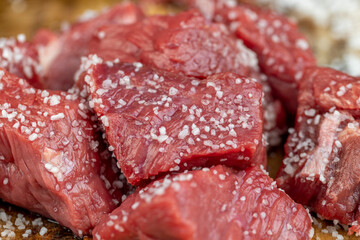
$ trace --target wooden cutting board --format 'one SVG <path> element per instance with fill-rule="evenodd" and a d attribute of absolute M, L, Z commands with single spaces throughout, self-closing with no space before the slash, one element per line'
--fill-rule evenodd
<path fill-rule="evenodd" d="M 29 40 L 38 28 L 48 28 L 56 31 L 60 29 L 62 24 L 75 21 L 77 17 L 89 9 L 96 10 L 111 6 L 120 1 L 114 0 L 54 0 L 50 1 L 46 0 L 0 0 L 0 37 L 16 36 L 17 34 L 24 33 Z M 0 201 L 0 239 L 16 238 L 17 239 L 77 239 L 70 230 L 62 227 L 52 220 L 47 219 L 35 214 Z M 360 239 L 354 236 L 349 237 L 343 229 L 339 226 L 335 226 L 330 222 L 321 221 L 319 218 L 315 218 L 314 224 L 315 234 L 313 239 L 320 240 L 337 239 L 335 229 L 339 234 L 339 239 Z M 281 163 L 282 154 L 281 150 L 276 150 L 269 154 L 269 165 L 270 175 L 274 176 Z M 178 10 L 168 6 L 161 6 L 149 5 L 146 10 L 148 14 L 163 14 L 170 11 L 175 12 Z M 92 239 L 86 237 L 83 239 Z"/>

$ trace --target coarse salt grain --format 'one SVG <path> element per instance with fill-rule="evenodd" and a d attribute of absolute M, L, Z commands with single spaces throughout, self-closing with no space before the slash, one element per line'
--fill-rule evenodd
<path fill-rule="evenodd" d="M 178 89 L 177 89 L 173 87 L 172 86 L 169 90 L 169 95 L 171 96 L 175 95 L 179 92 Z"/>
<path fill-rule="evenodd" d="M 53 115 L 49 118 L 53 121 L 62 119 L 66 116 L 62 113 L 58 113 L 60 114 Z"/>
<path fill-rule="evenodd" d="M 37 140 L 35 139 L 39 136 L 35 133 L 33 133 L 29 136 L 29 140 L 32 141 Z"/>
<path fill-rule="evenodd" d="M 48 229 L 46 227 L 42 227 L 40 230 L 39 234 L 42 236 L 43 236 L 47 233 Z"/>

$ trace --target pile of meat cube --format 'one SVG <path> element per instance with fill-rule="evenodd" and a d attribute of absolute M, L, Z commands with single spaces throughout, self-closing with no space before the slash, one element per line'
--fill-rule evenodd
<path fill-rule="evenodd" d="M 174 15 L 146 16 L 139 6 L 129 3 L 120 4 L 85 21 L 79 21 L 60 34 L 41 29 L 30 42 L 23 37 L 0 39 L 0 199 L 54 219 L 80 236 L 91 235 L 96 239 L 310 239 L 314 233 L 309 215 L 303 205 L 325 218 L 351 226 L 349 232 L 360 232 L 360 166 L 358 162 L 360 134 L 360 79 L 330 69 L 317 67 L 308 42 L 299 32 L 295 23 L 271 11 L 226 0 L 212 0 L 205 3 L 200 0 L 174 1 L 184 6 L 187 10 Z M 266 173 L 268 148 L 281 145 L 284 134 L 290 125 L 295 123 L 285 145 L 285 157 L 275 182 Z"/>

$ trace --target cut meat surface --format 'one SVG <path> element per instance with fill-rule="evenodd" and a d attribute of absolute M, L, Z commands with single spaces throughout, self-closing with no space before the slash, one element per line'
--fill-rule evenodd
<path fill-rule="evenodd" d="M 358 143 L 360 139 L 359 116 L 359 99 L 360 83 L 359 79 L 352 77 L 338 71 L 326 68 L 310 68 L 306 72 L 300 86 L 299 105 L 295 130 L 292 130 L 285 147 L 286 157 L 283 161 L 283 165 L 277 177 L 277 183 L 297 202 L 310 206 L 318 213 L 326 219 L 337 220 L 344 224 L 353 225 L 355 230 L 359 228 L 360 218 L 359 207 L 360 199 L 359 162 L 358 157 L 360 150 Z"/>
<path fill-rule="evenodd" d="M 99 29 L 99 34 L 95 34 L 90 44 L 90 52 L 96 54 L 104 60 L 112 60 L 117 59 L 122 62 L 140 62 L 163 70 L 203 79 L 213 74 L 225 72 L 231 72 L 256 78 L 263 86 L 265 96 L 264 101 L 264 130 L 269 139 L 270 145 L 275 145 L 279 142 L 285 126 L 285 116 L 283 108 L 279 101 L 273 99 L 272 92 L 265 75 L 259 73 L 258 63 L 256 54 L 243 45 L 242 41 L 236 38 L 228 30 L 226 26 L 220 23 L 211 23 L 207 20 L 196 10 L 191 10 L 172 16 L 154 16 L 145 18 L 132 25 L 121 26 L 117 25 L 111 25 Z"/>
<path fill-rule="evenodd" d="M 39 58 L 38 53 L 34 45 L 26 41 L 25 36 L 20 34 L 17 39 L 11 38 L 0 38 L 0 67 L 19 77 L 26 79 L 29 83 L 35 87 L 40 88 L 42 87 L 41 79 L 42 77 L 42 68 L 39 62 Z"/>
<path fill-rule="evenodd" d="M 294 202 L 283 192 L 276 188 L 276 184 L 259 168 L 253 167 L 239 172 L 223 166 L 218 166 L 179 174 L 168 175 L 164 178 L 153 182 L 128 197 L 119 208 L 115 210 L 94 229 L 93 235 L 96 240 L 135 239 L 166 239 L 187 240 L 247 239 L 311 239 L 312 235 L 311 221 L 307 212 L 301 205 Z"/>
<path fill-rule="evenodd" d="M 286 18 L 271 11 L 243 5 L 239 5 L 235 7 L 219 9 L 216 13 L 215 20 L 226 23 L 229 27 L 238 37 L 244 41 L 244 44 L 256 53 L 259 61 L 259 65 L 264 73 L 269 77 L 269 80 L 275 92 L 280 98 L 291 113 L 296 113 L 296 107 L 298 83 L 302 76 L 305 69 L 310 66 L 315 66 L 316 62 L 315 58 L 306 39 L 298 30 L 296 24 Z"/>
<path fill-rule="evenodd" d="M 101 14 L 90 19 L 81 20 L 57 36 L 56 34 L 46 31 L 40 31 L 34 39 L 40 50 L 40 62 L 43 67 L 45 80 L 44 81 L 45 88 L 57 90 L 66 90 L 70 88 L 74 85 L 74 76 L 81 63 L 81 56 L 88 56 L 89 47 L 88 45 L 91 38 L 97 28 L 109 24 L 132 24 L 144 16 L 137 6 L 131 3 L 125 3 L 113 7 L 109 10 Z"/>
<path fill-rule="evenodd" d="M 256 55 L 230 34 L 225 26 L 221 24 L 212 24 L 205 19 L 197 10 L 183 12 L 174 16 L 155 16 L 146 18 L 133 25 L 123 26 L 115 25 L 109 26 L 99 29 L 102 34 L 94 37 L 90 51 L 105 60 L 113 60 L 120 57 L 120 61 L 123 52 L 127 51 L 136 59 L 144 64 L 153 66 L 168 71 L 196 77 L 203 78 L 216 73 L 227 72 L 232 72 L 247 76 L 252 72 L 256 72 L 258 68 Z M 109 51 L 113 54 L 108 56 Z"/>
<path fill-rule="evenodd" d="M 100 218 L 114 209 L 121 199 L 121 191 L 118 177 L 116 177 L 119 171 L 111 161 L 103 163 L 100 158 L 98 149 L 99 143 L 94 134 L 93 124 L 85 104 L 77 98 L 75 94 L 57 91 L 39 90 L 31 87 L 26 81 L 8 73 L 4 70 L 0 70 L 0 86 L 1 90 L 0 101 L 1 114 L 0 119 L 0 196 L 3 200 L 39 213 L 56 220 L 62 225 L 70 228 L 78 235 L 87 234 L 99 222 Z"/>
<path fill-rule="evenodd" d="M 286 18 L 271 11 L 243 4 L 239 4 L 234 0 L 183 0 L 171 2 L 179 2 L 190 8 L 194 8 L 198 9 L 209 19 L 215 22 L 225 23 L 237 37 L 243 41 L 246 46 L 257 54 L 260 66 L 262 70 L 268 77 L 274 91 L 279 97 L 290 112 L 295 114 L 297 95 L 298 83 L 302 76 L 303 72 L 307 67 L 316 65 L 316 60 L 305 37 L 298 31 L 296 24 Z"/>
<path fill-rule="evenodd" d="M 202 81 L 144 66 L 140 63 L 126 64 L 120 64 L 116 61 L 104 63 L 95 56 L 91 56 L 88 62 L 88 69 L 82 74 L 91 94 L 90 106 L 94 109 L 105 128 L 107 140 L 114 150 L 115 155 L 126 178 L 132 184 L 162 173 L 187 169 L 197 166 L 211 165 L 215 163 L 220 163 L 239 168 L 244 168 L 254 165 L 265 164 L 266 158 L 262 138 L 262 107 L 261 103 L 262 95 L 261 85 L 253 79 L 228 73 L 211 76 Z"/>

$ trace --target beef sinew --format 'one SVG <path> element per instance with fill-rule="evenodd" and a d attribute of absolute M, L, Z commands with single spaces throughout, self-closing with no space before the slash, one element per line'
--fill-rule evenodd
<path fill-rule="evenodd" d="M 72 87 L 74 83 L 74 76 L 81 63 L 81 57 L 88 55 L 88 45 L 91 38 L 96 31 L 97 28 L 109 24 L 130 24 L 135 22 L 144 16 L 137 6 L 131 3 L 125 3 L 112 7 L 111 9 L 89 19 L 80 20 L 69 28 L 58 35 L 43 29 L 37 33 L 34 39 L 34 43 L 38 46 L 39 50 L 40 62 L 43 68 L 44 78 L 44 88 L 58 90 L 66 90 Z"/>
<path fill-rule="evenodd" d="M 240 239 L 311 239 L 312 234 L 311 221 L 307 212 L 301 205 L 296 203 L 283 192 L 276 188 L 276 184 L 263 171 L 255 166 L 239 172 L 223 166 L 218 166 L 179 174 L 169 175 L 162 179 L 153 182 L 128 197 L 119 208 L 115 210 L 94 229 L 94 236 L 95 240 L 108 239 L 163 239 L 190 240 L 205 239 L 209 240 Z"/>
<path fill-rule="evenodd" d="M 260 74 L 256 54 L 243 45 L 242 41 L 238 39 L 221 23 L 211 23 L 203 17 L 199 11 L 191 10 L 172 16 L 154 16 L 145 18 L 131 25 L 109 25 L 98 29 L 99 33 L 95 34 L 90 44 L 90 52 L 96 54 L 104 60 L 111 60 L 118 59 L 123 62 L 140 62 L 167 71 L 203 79 L 213 74 L 225 72 L 231 72 L 245 76 L 255 77 L 263 86 L 264 94 L 264 132 L 269 137 L 268 142 L 272 145 L 279 144 L 280 136 L 285 130 L 285 115 L 280 101 L 273 99 L 271 89 L 264 74 Z"/>
<path fill-rule="evenodd" d="M 359 117 L 360 109 L 359 105 L 360 87 L 360 80 L 337 71 L 326 68 L 312 68 L 307 70 L 300 86 L 299 99 L 299 105 L 295 130 L 293 128 L 285 146 L 286 156 L 277 178 L 278 184 L 297 202 L 310 206 L 318 213 L 326 219 L 339 220 L 340 223 L 353 225 L 352 230 L 358 231 L 360 222 L 359 201 L 360 184 L 359 171 L 359 142 L 360 138 Z"/>
<path fill-rule="evenodd" d="M 116 176 L 117 172 L 116 167 L 112 166 L 110 161 L 102 164 L 97 149 L 99 143 L 95 137 L 92 122 L 85 106 L 75 95 L 66 92 L 39 90 L 32 87 L 24 80 L 12 75 L 4 70 L 0 70 L 0 108 L 1 112 L 0 121 L 0 177 L 1 183 L 0 196 L 3 200 L 39 213 L 54 219 L 63 225 L 70 228 L 79 235 L 88 233 L 99 221 L 103 215 L 113 210 L 120 199 L 116 199 L 112 196 L 121 197 L 120 188 L 121 184 Z"/>
<path fill-rule="evenodd" d="M 106 136 L 125 176 L 132 185 L 142 180 L 164 172 L 188 169 L 192 167 L 220 163 L 241 168 L 267 163 L 262 138 L 262 108 L 261 103 L 262 93 L 261 86 L 256 80 L 228 73 L 211 76 L 202 81 L 144 66 L 140 63 L 124 64 L 113 62 L 102 63 L 101 59 L 91 56 L 87 64 L 88 68 L 83 74 L 84 80 L 88 85 L 91 95 L 90 105 L 94 109 L 105 128 Z"/>

